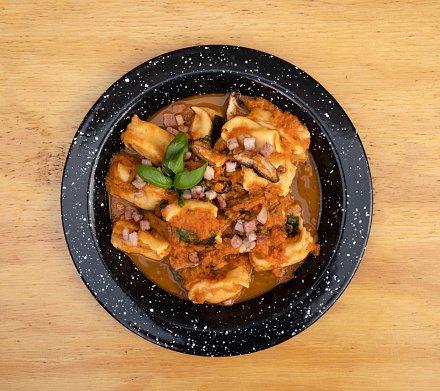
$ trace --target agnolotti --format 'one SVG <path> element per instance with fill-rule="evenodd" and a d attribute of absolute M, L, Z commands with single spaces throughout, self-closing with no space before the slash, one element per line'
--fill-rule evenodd
<path fill-rule="evenodd" d="M 138 207 L 145 210 L 152 210 L 164 200 L 166 195 L 166 190 L 152 185 L 148 183 L 142 182 L 138 185 L 135 179 L 136 175 L 136 166 L 141 163 L 141 158 L 122 152 L 113 157 L 106 181 L 107 188 L 110 194 L 120 197 L 132 203 Z"/>
<path fill-rule="evenodd" d="M 129 254 L 139 254 L 154 260 L 161 260 L 169 254 L 169 242 L 154 231 L 142 231 L 137 223 L 130 221 L 119 220 L 114 224 L 112 232 L 111 242 L 113 246 Z"/>
<path fill-rule="evenodd" d="M 134 115 L 126 130 L 122 133 L 121 138 L 122 142 L 124 143 L 128 150 L 137 152 L 146 158 L 150 159 L 153 164 L 158 165 L 161 161 L 170 142 L 173 140 L 174 136 L 165 130 L 154 124 L 149 122 L 143 121 L 136 115 Z"/>

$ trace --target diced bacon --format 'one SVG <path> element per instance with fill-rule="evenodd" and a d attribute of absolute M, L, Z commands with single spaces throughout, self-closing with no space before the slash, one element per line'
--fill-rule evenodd
<path fill-rule="evenodd" d="M 143 231 L 149 230 L 151 227 L 150 222 L 147 220 L 140 220 L 139 223 L 140 230 Z"/>
<path fill-rule="evenodd" d="M 135 231 L 129 234 L 129 240 L 130 244 L 134 245 L 132 246 L 137 246 L 138 239 L 138 235 L 136 231 Z"/>
<path fill-rule="evenodd" d="M 248 237 L 243 240 L 243 245 L 247 248 L 245 249 L 249 250 L 253 249 L 256 245 L 256 242 L 254 241 L 250 241 Z"/>
<path fill-rule="evenodd" d="M 195 263 L 199 263 L 200 261 L 198 255 L 198 253 L 196 252 L 192 252 L 194 253 L 189 253 L 188 256 L 190 262 Z"/>
<path fill-rule="evenodd" d="M 266 208 L 264 206 L 259 213 L 256 218 L 258 221 L 259 222 L 264 225 L 266 224 L 268 217 L 268 213 Z"/>
<path fill-rule="evenodd" d="M 234 235 L 231 239 L 231 241 L 230 243 L 233 248 L 238 248 L 242 245 L 243 241 L 242 240 L 238 235 Z"/>
<path fill-rule="evenodd" d="M 173 114 L 176 114 L 184 112 L 186 108 L 186 105 L 184 104 L 174 104 L 171 106 L 171 110 Z"/>
<path fill-rule="evenodd" d="M 181 114 L 177 114 L 176 116 L 175 114 L 175 119 L 177 123 L 178 126 L 184 125 L 185 122 L 182 115 Z"/>
<path fill-rule="evenodd" d="M 133 214 L 133 220 L 136 222 L 140 221 L 143 217 L 142 213 L 138 212 L 140 211 L 135 211 Z"/>
<path fill-rule="evenodd" d="M 255 150 L 256 144 L 256 139 L 253 137 L 245 137 L 243 142 L 245 150 L 247 150 L 251 151 Z"/>
<path fill-rule="evenodd" d="M 248 221 L 243 221 L 243 226 L 244 232 L 249 233 L 255 231 L 256 227 L 256 223 L 255 220 L 250 220 Z"/>
<path fill-rule="evenodd" d="M 130 233 L 129 228 L 124 228 L 122 232 L 122 239 L 128 241 L 129 239 L 129 235 Z"/>
<path fill-rule="evenodd" d="M 266 238 L 264 237 L 259 236 L 261 237 L 257 237 L 256 242 L 257 245 L 261 245 L 266 243 Z"/>
<path fill-rule="evenodd" d="M 243 223 L 244 220 L 238 219 L 234 228 L 234 230 L 238 231 L 239 232 L 244 232 Z"/>
<path fill-rule="evenodd" d="M 144 196 L 144 192 L 141 190 L 136 190 L 134 194 L 135 197 L 140 198 Z"/>
<path fill-rule="evenodd" d="M 226 172 L 234 172 L 236 170 L 237 164 L 236 162 L 232 162 L 228 161 L 227 163 L 226 161 Z"/>
<path fill-rule="evenodd" d="M 178 130 L 172 127 L 167 127 L 166 130 L 168 132 L 171 134 L 176 135 L 179 133 Z"/>
<path fill-rule="evenodd" d="M 116 202 L 115 209 L 120 212 L 124 210 L 125 210 L 125 205 L 122 203 L 118 202 L 117 204 Z"/>
<path fill-rule="evenodd" d="M 250 241 L 255 241 L 257 239 L 257 235 L 254 233 L 249 233 L 247 236 L 247 237 L 249 240 Z"/>
<path fill-rule="evenodd" d="M 286 171 L 286 167 L 285 167 L 281 165 L 277 167 L 277 171 L 281 173 L 285 173 Z"/>
<path fill-rule="evenodd" d="M 217 197 L 217 193 L 213 190 L 210 190 L 206 192 L 205 195 L 207 199 L 212 200 L 216 198 Z"/>
<path fill-rule="evenodd" d="M 266 142 L 261 148 L 259 152 L 261 152 L 259 153 L 265 157 L 267 157 L 274 151 L 273 146 Z"/>
<path fill-rule="evenodd" d="M 133 217 L 134 210 L 132 209 L 127 208 L 125 211 L 124 216 L 125 220 L 128 221 L 132 219 Z"/>
<path fill-rule="evenodd" d="M 238 141 L 236 137 L 230 138 L 232 139 L 227 140 L 227 146 L 229 150 L 232 150 L 238 147 L 239 147 L 239 145 Z"/>
<path fill-rule="evenodd" d="M 143 188 L 146 184 L 148 182 L 145 182 L 137 173 L 135 177 L 135 178 L 132 182 L 133 186 L 134 186 L 138 189 L 139 189 Z"/>
<path fill-rule="evenodd" d="M 215 173 L 214 169 L 211 166 L 207 166 L 204 173 L 204 179 L 208 180 L 212 180 L 214 177 Z"/>
<path fill-rule="evenodd" d="M 179 127 L 178 125 L 178 130 L 181 132 L 185 133 L 188 132 L 189 128 L 187 127 L 189 126 L 181 125 Z"/>
<path fill-rule="evenodd" d="M 190 151 L 188 151 L 185 157 L 185 160 L 189 160 L 187 159 L 191 158 L 192 154 Z"/>
<path fill-rule="evenodd" d="M 192 198 L 192 195 L 190 190 L 184 190 L 182 193 L 182 198 L 186 200 L 188 200 Z"/>
<path fill-rule="evenodd" d="M 217 196 L 217 200 L 218 202 L 220 207 L 222 208 L 226 208 L 227 204 L 224 198 L 220 195 Z"/>
<path fill-rule="evenodd" d="M 204 188 L 201 186 L 195 186 L 190 189 L 192 198 L 198 199 L 203 198 L 204 194 Z"/>
<path fill-rule="evenodd" d="M 177 125 L 176 119 L 173 113 L 164 113 L 163 116 L 163 125 L 166 127 L 176 127 Z"/>
<path fill-rule="evenodd" d="M 142 158 L 141 164 L 145 166 L 152 166 L 152 163 L 150 159 L 144 158 L 143 160 Z"/>

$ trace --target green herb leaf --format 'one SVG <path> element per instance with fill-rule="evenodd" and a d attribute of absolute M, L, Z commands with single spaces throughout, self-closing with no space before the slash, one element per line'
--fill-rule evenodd
<path fill-rule="evenodd" d="M 188 243 L 193 243 L 196 241 L 198 241 L 198 238 L 196 234 L 190 231 L 186 230 L 182 228 L 177 228 L 175 227 L 173 231 L 179 235 L 179 239 L 181 242 Z"/>
<path fill-rule="evenodd" d="M 210 136 L 207 136 L 200 138 L 195 141 L 198 141 L 203 142 L 209 144 L 211 147 L 211 144 L 212 140 Z"/>
<path fill-rule="evenodd" d="M 167 148 L 164 156 L 162 160 L 162 167 L 165 172 L 168 176 L 172 176 L 176 174 L 184 172 L 184 159 L 188 150 L 188 139 L 184 133 L 178 133 L 175 137 L 170 143 Z"/>
<path fill-rule="evenodd" d="M 170 270 L 174 278 L 179 285 L 183 282 L 183 280 L 181 276 L 171 267 L 170 266 Z"/>
<path fill-rule="evenodd" d="M 239 218 L 247 217 L 251 215 L 251 211 L 250 210 L 240 209 L 239 212 Z"/>
<path fill-rule="evenodd" d="M 205 170 L 208 163 L 205 163 L 204 165 L 195 170 L 186 172 L 179 173 L 175 176 L 174 181 L 174 187 L 177 189 L 188 189 L 198 184 L 202 179 L 204 175 Z"/>
<path fill-rule="evenodd" d="M 299 225 L 299 217 L 295 216 L 291 216 L 287 217 L 287 224 L 286 222 L 288 235 L 290 237 L 294 237 L 298 233 Z"/>
<path fill-rule="evenodd" d="M 172 187 L 173 183 L 172 179 L 166 176 L 160 171 L 157 168 L 149 166 L 137 165 L 136 170 L 140 177 L 145 181 L 155 186 L 166 189 Z"/>

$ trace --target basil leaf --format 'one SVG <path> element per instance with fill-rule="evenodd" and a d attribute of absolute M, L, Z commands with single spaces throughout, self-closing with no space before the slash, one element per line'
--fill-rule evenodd
<path fill-rule="evenodd" d="M 287 227 L 288 237 L 293 237 L 297 235 L 299 227 L 299 217 L 295 216 L 290 216 L 288 217 L 287 218 L 287 224 L 286 222 Z"/>
<path fill-rule="evenodd" d="M 172 179 L 166 176 L 160 171 L 157 168 L 149 166 L 137 165 L 136 170 L 140 177 L 145 181 L 155 186 L 166 189 L 172 187 L 173 183 Z"/>
<path fill-rule="evenodd" d="M 162 167 L 165 172 L 170 176 L 183 172 L 184 172 L 184 159 L 188 150 L 188 139 L 184 133 L 178 133 L 168 146 L 166 150 L 165 154 L 162 160 Z"/>
<path fill-rule="evenodd" d="M 207 161 L 204 165 L 195 170 L 186 172 L 179 173 L 175 176 L 174 181 L 174 187 L 177 189 L 188 189 L 196 185 L 203 179 L 205 170 L 208 164 Z"/>
<path fill-rule="evenodd" d="M 190 231 L 186 230 L 182 228 L 178 228 L 174 227 L 174 232 L 179 235 L 179 241 L 186 243 L 194 243 L 198 238 L 196 234 Z"/>

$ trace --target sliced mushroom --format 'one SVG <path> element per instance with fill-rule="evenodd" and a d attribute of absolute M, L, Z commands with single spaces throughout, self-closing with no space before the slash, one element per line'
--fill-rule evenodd
<path fill-rule="evenodd" d="M 250 111 L 245 105 L 245 103 L 239 98 L 241 98 L 241 94 L 237 91 L 232 91 L 230 94 L 228 102 L 227 110 L 226 112 L 228 121 L 232 118 L 236 116 L 246 116 Z"/>
<path fill-rule="evenodd" d="M 257 153 L 249 151 L 241 151 L 233 156 L 232 161 L 235 161 L 249 168 L 253 169 L 256 174 L 274 183 L 279 182 L 279 177 L 276 169 L 269 160 Z"/>
<path fill-rule="evenodd" d="M 222 153 L 227 150 L 227 145 L 226 141 L 222 138 L 218 138 L 214 144 L 213 149 L 217 152 Z"/>
<path fill-rule="evenodd" d="M 216 193 L 220 194 L 224 194 L 230 192 L 232 189 L 232 182 L 226 179 L 227 180 L 220 180 L 216 182 L 212 188 Z"/>
<path fill-rule="evenodd" d="M 171 227 L 166 223 L 154 214 L 153 212 L 144 210 L 143 213 L 144 218 L 148 220 L 150 224 L 151 228 L 161 235 L 163 237 L 167 239 L 170 239 L 172 235 Z"/>
<path fill-rule="evenodd" d="M 191 150 L 200 158 L 205 161 L 214 166 L 219 167 L 225 164 L 228 159 L 226 156 L 216 151 L 210 147 L 205 143 L 198 141 L 194 141 L 190 146 Z"/>

